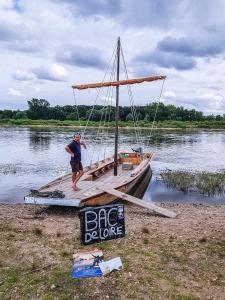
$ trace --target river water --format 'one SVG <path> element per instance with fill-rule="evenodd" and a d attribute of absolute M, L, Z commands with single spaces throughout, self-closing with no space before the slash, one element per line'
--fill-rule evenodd
<path fill-rule="evenodd" d="M 69 143 L 74 132 L 73 128 L 59 127 L 0 127 L 0 202 L 17 203 L 22 203 L 25 195 L 33 188 L 37 188 L 51 180 L 70 171 L 69 156 L 64 150 L 65 146 Z M 216 171 L 225 169 L 225 131 L 193 131 L 157 130 L 152 134 L 150 148 L 154 155 L 152 166 L 153 175 L 143 198 L 147 201 L 151 200 L 158 202 L 219 203 L 225 203 L 225 196 L 217 197 L 213 197 L 203 196 L 196 193 L 185 194 L 166 187 L 160 179 L 160 172 L 165 169 L 178 170 L 195 170 Z M 83 166 L 87 165 L 91 160 L 93 162 L 113 154 L 113 147 L 114 137 L 112 131 L 107 132 L 104 130 L 97 135 L 97 129 L 87 129 L 85 137 L 88 146 L 88 150 L 83 150 L 82 155 Z M 128 130 L 123 129 L 120 133 L 120 150 L 130 150 L 139 147 L 141 144 L 136 142 L 136 136 L 134 131 L 130 129 Z M 146 146 L 149 135 L 149 130 L 143 130 L 141 134 L 143 140 Z"/>

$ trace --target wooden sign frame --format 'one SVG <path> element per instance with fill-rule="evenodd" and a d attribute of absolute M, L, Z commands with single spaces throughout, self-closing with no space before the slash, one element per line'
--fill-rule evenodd
<path fill-rule="evenodd" d="M 95 207 L 87 207 L 80 210 L 79 214 L 80 218 L 81 232 L 81 242 L 85 245 L 87 245 L 108 240 L 114 239 L 121 238 L 125 236 L 125 221 L 124 204 L 113 204 L 111 205 L 107 205 Z"/>

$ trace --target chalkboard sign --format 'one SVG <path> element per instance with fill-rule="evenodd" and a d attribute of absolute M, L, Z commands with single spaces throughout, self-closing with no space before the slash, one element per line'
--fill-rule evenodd
<path fill-rule="evenodd" d="M 97 207 L 90 207 L 80 210 L 81 232 L 81 239 L 83 244 L 86 245 L 107 240 L 113 239 L 120 238 L 125 236 L 125 231 L 124 208 L 124 204 L 115 204 L 113 205 L 108 205 Z"/>

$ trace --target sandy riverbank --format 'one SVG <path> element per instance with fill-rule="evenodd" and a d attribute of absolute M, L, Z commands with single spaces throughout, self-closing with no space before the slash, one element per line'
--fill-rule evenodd
<path fill-rule="evenodd" d="M 179 214 L 176 219 L 167 219 L 150 213 L 146 210 L 133 206 L 126 206 L 126 238 L 101 243 L 94 246 L 84 247 L 80 245 L 80 227 L 77 211 L 64 208 L 51 208 L 17 205 L 1 205 L 0 207 L 1 245 L 1 253 L 0 264 L 1 268 L 0 291 L 4 299 L 133 299 L 175 299 L 179 300 L 212 299 L 224 299 L 225 291 L 225 206 L 193 205 L 163 205 Z M 92 249 L 96 247 L 103 250 L 106 260 L 120 255 L 124 267 L 122 271 L 112 273 L 106 277 L 75 280 L 70 278 L 72 253 L 84 249 Z"/>

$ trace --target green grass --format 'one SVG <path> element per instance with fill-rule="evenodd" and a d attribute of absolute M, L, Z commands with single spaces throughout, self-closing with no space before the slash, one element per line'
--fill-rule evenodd
<path fill-rule="evenodd" d="M 97 243 L 96 246 L 99 250 L 103 250 L 107 249 L 108 245 L 107 246 L 107 242 L 103 241 L 104 242 Z"/>
<path fill-rule="evenodd" d="M 212 129 L 225 129 L 225 120 L 219 120 L 221 121 L 216 120 L 198 121 L 184 121 L 168 120 L 163 121 L 159 121 L 155 123 L 155 128 L 162 128 L 195 129 L 201 128 Z M 45 126 L 86 126 L 86 121 L 82 120 L 80 122 L 76 120 L 66 120 L 62 121 L 58 120 L 45 120 L 17 119 L 0 119 L 0 125 L 28 126 L 36 126 L 40 125 Z M 145 121 L 140 119 L 139 126 L 145 128 L 151 128 L 152 122 Z M 120 121 L 120 127 L 133 127 L 133 122 L 129 121 Z M 88 126 L 99 126 L 99 122 L 91 121 L 88 124 Z M 112 127 L 116 124 L 114 122 L 110 122 L 110 127 Z"/>
<path fill-rule="evenodd" d="M 176 189 L 186 193 L 193 191 L 197 192 L 204 195 L 210 196 L 221 195 L 225 195 L 225 171 L 217 172 L 211 173 L 213 172 L 197 172 L 183 171 L 181 170 L 175 171 L 166 170 L 160 173 L 164 183 L 169 187 Z"/>
<path fill-rule="evenodd" d="M 151 238 L 149 234 L 149 245 L 141 244 L 141 240 L 136 237 L 133 242 L 122 239 L 109 242 L 105 242 L 97 244 L 97 248 L 104 248 L 104 255 L 106 255 L 106 259 L 116 256 L 120 256 L 123 264 L 123 269 L 101 278 L 75 279 L 71 279 L 71 259 L 73 251 L 79 247 L 79 244 L 72 245 L 68 258 L 67 253 L 63 253 L 71 244 L 71 237 L 61 237 L 62 241 L 46 238 L 47 248 L 52 249 L 56 252 L 54 261 L 49 267 L 42 270 L 43 262 L 48 252 L 39 252 L 39 246 L 43 245 L 44 237 L 40 240 L 33 231 L 29 230 L 25 232 L 19 232 L 15 238 L 24 237 L 27 247 L 31 247 L 35 246 L 37 252 L 28 252 L 32 256 L 32 260 L 27 260 L 25 256 L 20 259 L 16 259 L 20 249 L 12 256 L 10 261 L 3 268 L 0 288 L 0 292 L 4 297 L 4 299 L 12 299 L 17 295 L 18 299 L 73 299 L 75 296 L 80 299 L 120 299 L 121 295 L 130 299 L 142 299 L 144 294 L 147 299 L 156 299 L 199 300 L 194 291 L 189 285 L 186 292 L 183 291 L 183 282 L 179 277 L 184 277 L 186 281 L 190 279 L 197 280 L 200 284 L 208 278 L 213 278 L 212 285 L 222 289 L 224 277 L 224 268 L 223 264 L 219 262 L 218 258 L 223 259 L 224 247 L 224 238 L 216 237 L 209 237 L 205 243 L 193 243 L 193 241 L 181 241 L 177 240 L 174 244 L 164 237 Z M 8 234 L 12 232 L 11 228 L 5 227 L 6 232 L 4 232 L 5 240 L 2 236 L 2 249 L 5 253 L 8 247 L 6 241 Z M 193 260 L 187 259 L 187 254 L 190 249 L 199 255 Z M 166 285 L 162 291 L 160 284 L 161 282 Z M 194 274 L 188 272 L 194 268 Z"/>
<path fill-rule="evenodd" d="M 146 238 L 144 238 L 143 241 L 144 244 L 147 245 L 149 244 L 149 240 Z"/>

